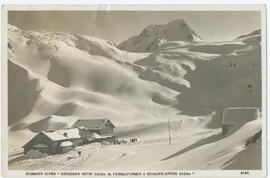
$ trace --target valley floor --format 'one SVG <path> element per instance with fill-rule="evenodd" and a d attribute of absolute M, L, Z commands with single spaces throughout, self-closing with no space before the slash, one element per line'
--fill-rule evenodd
<path fill-rule="evenodd" d="M 44 158 L 34 159 L 23 159 L 23 154 L 9 154 L 9 169 L 13 170 L 82 170 L 95 171 L 104 170 L 108 171 L 121 170 L 196 170 L 227 169 L 246 169 L 240 165 L 245 165 L 240 162 L 246 161 L 241 158 L 247 151 L 249 155 L 260 155 L 260 143 L 254 143 L 245 148 L 246 141 L 261 129 L 261 120 L 255 120 L 246 124 L 238 130 L 229 135 L 221 136 L 221 129 L 205 129 L 187 132 L 172 138 L 172 144 L 168 145 L 168 138 L 147 140 L 136 143 L 129 143 L 121 145 L 104 145 L 97 143 L 81 146 L 70 152 L 65 154 L 48 156 Z M 260 165 L 254 165 L 254 169 L 260 169 Z M 82 150 L 82 156 L 78 155 L 78 150 Z M 260 156 L 257 162 L 260 163 Z"/>

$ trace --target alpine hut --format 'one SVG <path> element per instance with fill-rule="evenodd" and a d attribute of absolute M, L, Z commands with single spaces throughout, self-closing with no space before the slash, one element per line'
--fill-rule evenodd
<path fill-rule="evenodd" d="M 24 154 L 25 154 L 31 150 L 37 150 L 40 152 L 50 154 L 54 154 L 67 152 L 74 148 L 75 146 L 79 145 L 81 141 L 81 137 L 79 134 L 79 129 L 75 128 L 70 128 L 72 129 L 53 130 L 47 131 L 43 131 L 39 133 L 29 141 L 23 146 L 24 150 Z"/>
<path fill-rule="evenodd" d="M 113 130 L 115 127 L 109 119 L 79 119 L 73 124 L 72 128 L 79 128 L 81 136 L 83 136 L 83 137 L 88 135 L 92 135 L 92 133 L 96 133 L 100 135 L 113 135 Z"/>

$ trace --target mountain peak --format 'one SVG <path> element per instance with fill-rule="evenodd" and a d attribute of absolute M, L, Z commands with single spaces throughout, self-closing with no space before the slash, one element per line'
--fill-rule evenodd
<path fill-rule="evenodd" d="M 167 23 L 168 24 L 173 24 L 177 25 L 186 24 L 185 20 L 181 19 L 176 19 L 174 20 L 173 20 Z"/>
<path fill-rule="evenodd" d="M 197 41 L 201 40 L 200 36 L 194 32 L 188 24 L 182 19 L 178 19 L 171 21 L 166 24 L 162 25 L 155 25 L 157 24 L 148 25 L 139 35 L 131 37 L 126 41 L 122 42 L 118 47 L 123 50 L 131 51 L 136 52 L 152 51 L 156 49 L 159 45 L 161 42 L 168 41 L 185 41 L 190 42 Z"/>
<path fill-rule="evenodd" d="M 257 35 L 261 35 L 261 29 L 256 29 L 258 30 L 255 30 L 252 32 L 248 34 L 242 35 L 235 39 L 247 38 L 245 37 L 251 37 Z"/>
<path fill-rule="evenodd" d="M 183 30 L 192 30 L 188 24 L 182 19 L 176 19 L 178 20 L 171 21 L 165 25 L 167 28 L 179 28 Z"/>

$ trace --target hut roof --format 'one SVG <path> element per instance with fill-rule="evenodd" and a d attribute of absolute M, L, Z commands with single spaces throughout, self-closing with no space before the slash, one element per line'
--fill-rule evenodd
<path fill-rule="evenodd" d="M 62 147 L 73 146 L 73 143 L 70 141 L 65 141 L 63 142 L 58 146 Z"/>
<path fill-rule="evenodd" d="M 93 132 L 90 137 L 95 139 L 102 138 L 100 135 L 94 132 Z"/>
<path fill-rule="evenodd" d="M 253 120 L 255 120 L 259 118 L 259 108 L 255 107 L 237 107 L 233 108 L 224 108 L 223 111 L 222 120 L 221 124 L 224 125 L 237 125 L 239 126 L 244 124 Z"/>
<path fill-rule="evenodd" d="M 38 134 L 33 138 L 30 140 L 24 145 L 22 146 L 24 147 L 30 143 L 33 139 L 42 134 L 48 137 L 50 140 L 55 141 L 67 140 L 77 138 L 81 138 L 80 134 L 79 133 L 79 129 L 77 128 L 71 128 L 69 129 L 55 130 L 47 131 L 43 131 Z"/>
<path fill-rule="evenodd" d="M 76 138 L 80 138 L 79 129 L 75 128 L 72 128 L 70 129 L 57 130 L 51 131 L 43 131 L 42 133 L 51 139 L 51 140 L 56 141 L 71 139 Z"/>
<path fill-rule="evenodd" d="M 78 120 L 74 123 L 72 127 L 74 128 L 77 127 L 75 128 L 79 127 L 77 128 L 82 127 L 84 127 L 88 129 L 99 130 L 103 128 L 105 124 L 109 124 L 113 126 L 111 127 L 115 127 L 110 120 L 106 119 L 80 119 Z"/>

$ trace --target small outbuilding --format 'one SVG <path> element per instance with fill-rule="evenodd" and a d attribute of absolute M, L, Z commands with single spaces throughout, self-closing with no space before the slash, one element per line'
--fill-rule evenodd
<path fill-rule="evenodd" d="M 227 108 L 223 109 L 222 115 L 221 126 L 223 135 L 224 134 L 231 133 L 238 129 L 242 126 L 248 122 L 258 119 L 260 119 L 260 111 L 258 107 L 235 107 L 233 108 Z"/>
<path fill-rule="evenodd" d="M 71 151 L 74 147 L 74 144 L 70 141 L 63 141 L 65 142 L 61 142 L 59 146 L 59 152 L 64 153 Z"/>

